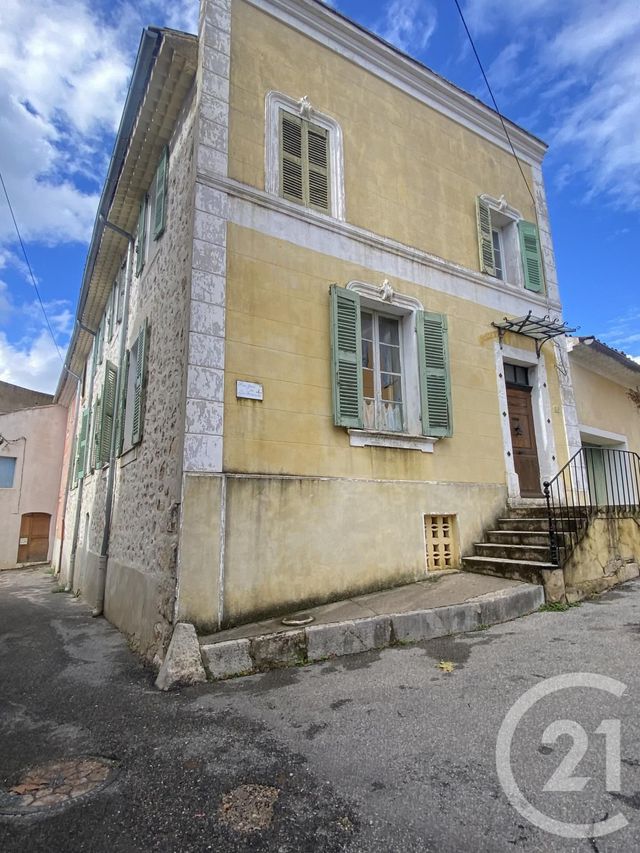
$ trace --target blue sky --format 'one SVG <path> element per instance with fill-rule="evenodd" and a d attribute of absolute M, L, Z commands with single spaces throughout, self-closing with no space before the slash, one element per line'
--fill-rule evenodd
<path fill-rule="evenodd" d="M 640 292 L 637 255 L 640 208 L 640 2 L 631 0 L 465 0 L 461 4 L 502 112 L 549 143 L 545 175 L 565 318 L 583 334 L 593 334 L 640 360 Z M 198 0 L 139 0 L 135 3 L 73 0 L 5 0 L 0 5 L 0 139 L 0 165 L 60 351 L 64 354 L 70 336 L 85 256 L 96 208 L 142 27 L 150 23 L 195 31 Z M 489 98 L 452 0 L 338 0 L 330 4 L 485 101 Z M 46 328 L 19 250 L 4 197 L 0 196 L 0 379 L 48 391 L 54 390 L 62 364 Z"/>

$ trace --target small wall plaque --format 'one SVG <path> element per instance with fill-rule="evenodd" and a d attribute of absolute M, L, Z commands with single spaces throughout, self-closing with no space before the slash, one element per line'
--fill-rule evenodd
<path fill-rule="evenodd" d="M 242 399 L 263 400 L 263 384 L 237 380 L 236 385 L 236 394 L 237 398 Z"/>
<path fill-rule="evenodd" d="M 19 545 L 27 545 L 29 541 L 28 537 L 21 537 L 19 540 Z"/>

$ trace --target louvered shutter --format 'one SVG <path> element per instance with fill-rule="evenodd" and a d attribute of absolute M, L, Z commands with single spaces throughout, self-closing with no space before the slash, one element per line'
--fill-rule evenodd
<path fill-rule="evenodd" d="M 143 414 L 144 398 L 144 383 L 146 363 L 147 335 L 147 328 L 145 322 L 140 329 L 137 340 L 137 352 L 132 425 L 132 445 L 139 443 L 142 437 Z"/>
<path fill-rule="evenodd" d="M 329 212 L 330 191 L 329 182 L 328 155 L 328 131 L 311 123 L 305 123 L 307 144 L 308 184 L 308 204 L 325 212 Z"/>
<path fill-rule="evenodd" d="M 101 454 L 101 429 L 102 425 L 101 410 L 101 398 L 98 396 L 94 405 L 93 418 L 93 442 L 91 450 L 91 470 L 102 467 Z"/>
<path fill-rule="evenodd" d="M 115 451 L 117 456 L 121 455 L 123 451 L 124 441 L 124 428 L 126 409 L 127 386 L 128 382 L 129 364 L 129 352 L 126 350 L 123 362 L 120 390 L 116 416 L 116 424 Z"/>
<path fill-rule="evenodd" d="M 280 146 L 281 158 L 280 193 L 285 198 L 300 203 L 304 203 L 303 156 L 303 131 L 301 119 L 281 109 L 280 114 Z"/>
<path fill-rule="evenodd" d="M 107 360 L 103 389 L 100 422 L 99 465 L 104 465 L 109 462 L 111 453 L 111 442 L 113 433 L 115 409 L 115 400 L 117 377 L 117 367 Z"/>
<path fill-rule="evenodd" d="M 543 289 L 543 277 L 538 230 L 535 224 L 521 220 L 518 224 L 523 267 L 525 279 L 525 287 L 530 290 L 536 292 L 541 292 Z"/>
<path fill-rule="evenodd" d="M 331 313 L 332 383 L 334 410 L 334 423 L 339 426 L 362 428 L 363 424 L 362 409 L 362 362 L 360 312 L 360 301 L 357 293 L 332 285 L 330 291 Z"/>
<path fill-rule="evenodd" d="M 145 196 L 141 203 L 139 213 L 137 233 L 136 256 L 136 274 L 139 275 L 144 267 L 145 259 L 146 227 L 146 211 L 147 201 Z"/>
<path fill-rule="evenodd" d="M 155 200 L 153 232 L 154 239 L 157 239 L 163 232 L 165 228 L 165 207 L 166 195 L 167 173 L 168 149 L 165 145 L 156 173 L 155 180 Z"/>
<path fill-rule="evenodd" d="M 452 432 L 452 415 L 448 344 L 447 319 L 445 315 L 419 311 L 417 315 L 417 332 L 421 397 L 422 431 L 425 435 L 436 437 L 450 436 Z"/>
<path fill-rule="evenodd" d="M 476 200 L 477 225 L 478 235 L 480 266 L 481 271 L 492 275 L 496 274 L 492 232 L 491 215 L 489 206 L 478 196 Z"/>
<path fill-rule="evenodd" d="M 81 425 L 76 447 L 76 464 L 75 479 L 79 480 L 83 479 L 85 472 L 86 450 L 87 434 L 89 422 L 89 412 L 86 408 L 82 413 L 81 420 Z"/>

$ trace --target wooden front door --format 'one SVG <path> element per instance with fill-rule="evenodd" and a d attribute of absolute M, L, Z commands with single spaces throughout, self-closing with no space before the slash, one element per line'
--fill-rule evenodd
<path fill-rule="evenodd" d="M 49 544 L 49 532 L 51 516 L 45 513 L 28 513 L 22 515 L 18 553 L 18 563 L 39 562 L 45 562 L 48 556 Z"/>
<path fill-rule="evenodd" d="M 530 388 L 516 387 L 507 386 L 507 396 L 515 470 L 519 477 L 521 497 L 537 497 L 541 495 L 540 474 L 534 424 Z"/>

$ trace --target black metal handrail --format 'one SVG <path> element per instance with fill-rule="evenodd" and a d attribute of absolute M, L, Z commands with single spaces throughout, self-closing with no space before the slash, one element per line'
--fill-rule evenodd
<path fill-rule="evenodd" d="M 640 512 L 640 457 L 636 452 L 607 448 L 596 448 L 582 447 L 567 463 L 552 480 L 543 483 L 549 521 L 550 559 L 553 564 L 562 566 L 583 536 L 594 515 L 601 510 L 632 512 Z"/>

